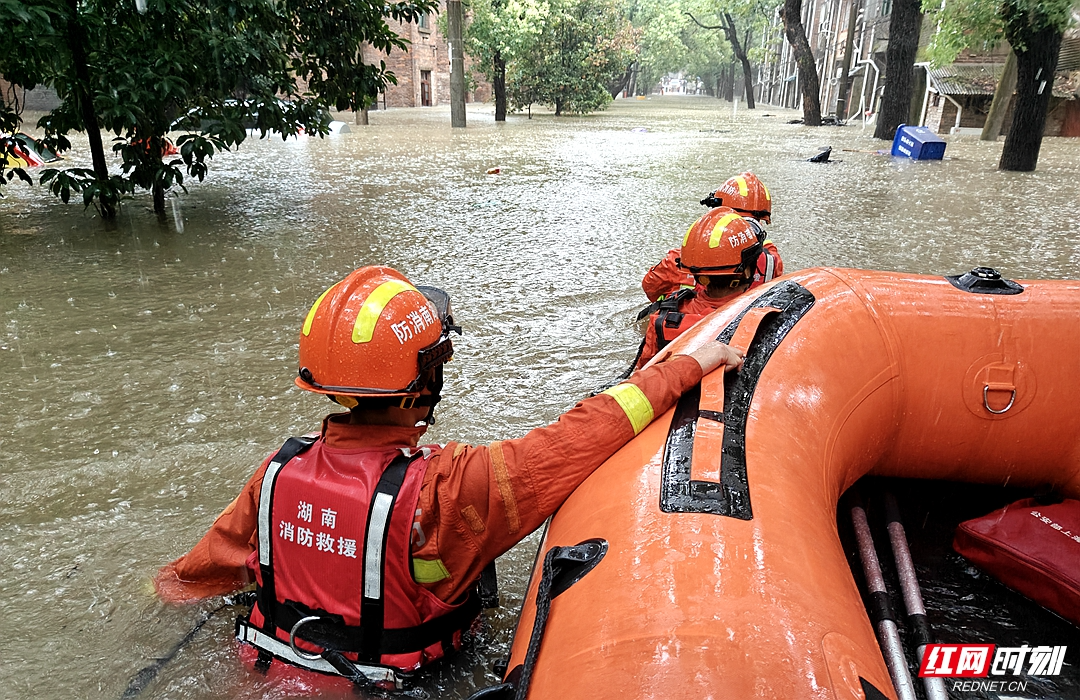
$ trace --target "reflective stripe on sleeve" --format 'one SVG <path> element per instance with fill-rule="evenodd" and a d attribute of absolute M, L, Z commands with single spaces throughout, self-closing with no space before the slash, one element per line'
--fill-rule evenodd
<path fill-rule="evenodd" d="M 654 415 L 653 407 L 643 392 L 636 385 L 629 383 L 623 383 L 601 392 L 614 398 L 626 415 L 636 435 L 653 421 Z"/>
<path fill-rule="evenodd" d="M 431 560 L 427 560 L 412 558 L 412 564 L 414 580 L 418 583 L 425 584 L 435 583 L 450 577 L 450 574 L 441 559 Z"/>

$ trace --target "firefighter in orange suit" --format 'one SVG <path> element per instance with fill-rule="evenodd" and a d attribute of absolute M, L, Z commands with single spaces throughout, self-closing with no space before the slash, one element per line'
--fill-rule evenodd
<path fill-rule="evenodd" d="M 676 262 L 678 269 L 694 279 L 694 286 L 679 289 L 653 305 L 635 367 L 641 368 L 669 343 L 703 317 L 727 304 L 754 286 L 756 263 L 760 260 L 765 243 L 765 233 L 753 220 L 730 208 L 721 206 L 711 210 L 692 225 L 686 234 Z"/>
<path fill-rule="evenodd" d="M 760 226 L 771 223 L 771 196 L 767 188 L 753 173 L 745 172 L 727 180 L 717 190 L 701 200 L 701 204 L 710 207 L 728 207 L 753 220 Z M 671 249 L 664 258 L 647 272 L 642 281 L 642 287 L 650 302 L 655 302 L 684 288 L 691 289 L 695 286 L 693 275 L 676 264 L 680 254 L 679 249 Z M 750 289 L 783 274 L 783 264 L 775 245 L 766 235 L 761 252 L 752 271 Z"/>
<path fill-rule="evenodd" d="M 180 603 L 234 591 L 255 582 L 257 599 L 250 614 L 236 622 L 243 655 L 263 671 L 303 675 L 313 671 L 346 678 L 353 683 L 400 687 L 401 676 L 456 649 L 480 610 L 474 589 L 483 569 L 544 522 L 573 490 L 597 467 L 713 369 L 741 367 L 742 357 L 722 343 L 711 343 L 687 356 L 678 356 L 577 405 L 550 426 L 534 429 L 523 437 L 475 447 L 459 443 L 417 446 L 440 398 L 444 363 L 452 356 L 451 332 L 456 332 L 447 295 L 436 288 L 413 286 L 402 274 L 385 267 L 363 267 L 320 295 L 304 321 L 300 338 L 298 387 L 325 395 L 350 411 L 326 417 L 317 438 L 293 438 L 266 460 L 193 550 L 161 569 L 154 582 L 161 599 Z"/>

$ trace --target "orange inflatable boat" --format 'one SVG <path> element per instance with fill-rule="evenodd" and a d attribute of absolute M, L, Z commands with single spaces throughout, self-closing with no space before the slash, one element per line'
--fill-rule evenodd
<path fill-rule="evenodd" d="M 678 353 L 715 337 L 748 351 L 740 373 L 713 373 L 594 473 L 554 516 L 545 535 L 514 640 L 507 676 L 518 699 L 656 699 L 754 698 L 842 700 L 895 698 L 895 691 L 836 530 L 838 496 L 865 474 L 1031 486 L 1052 484 L 1067 496 L 1080 497 L 1080 413 L 1073 409 L 1080 386 L 1080 281 L 1005 281 L 983 267 L 965 275 L 947 278 L 840 269 L 809 270 L 782 278 L 703 320 L 660 354 Z"/>

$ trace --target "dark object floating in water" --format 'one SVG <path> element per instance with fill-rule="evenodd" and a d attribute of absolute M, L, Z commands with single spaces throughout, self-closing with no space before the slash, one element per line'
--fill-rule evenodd
<path fill-rule="evenodd" d="M 828 145 L 823 151 L 812 157 L 808 159 L 809 162 L 818 163 L 825 163 L 830 162 L 830 158 L 832 147 Z"/>
<path fill-rule="evenodd" d="M 798 118 L 797 119 L 793 119 L 788 121 L 787 123 L 790 124 L 802 124 L 804 119 Z"/>

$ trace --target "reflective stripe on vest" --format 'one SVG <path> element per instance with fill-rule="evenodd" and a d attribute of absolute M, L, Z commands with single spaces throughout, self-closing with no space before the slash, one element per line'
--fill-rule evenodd
<path fill-rule="evenodd" d="M 265 471 L 260 491 L 260 503 L 258 517 L 259 556 L 260 574 L 271 584 L 260 591 L 265 600 L 264 604 L 271 610 L 265 615 L 268 626 L 272 624 L 272 612 L 275 595 L 272 580 L 272 549 L 270 545 L 270 516 L 273 488 L 281 468 L 292 459 L 312 446 L 316 440 L 312 438 L 299 438 L 293 437 L 286 441 L 282 447 L 272 458 Z"/>
<path fill-rule="evenodd" d="M 365 547 L 365 563 L 364 596 L 370 599 L 382 599 L 382 572 L 384 541 L 386 530 L 394 501 L 394 497 L 385 493 L 378 493 L 371 510 L 371 520 L 368 525 Z"/>
<path fill-rule="evenodd" d="M 259 649 L 264 650 L 294 665 L 309 670 L 334 675 L 339 675 L 338 671 L 327 661 L 321 657 L 309 658 L 296 654 L 290 645 L 248 624 L 241 618 L 237 623 L 235 637 L 242 642 L 246 642 Z M 392 683 L 395 689 L 402 689 L 402 681 L 395 668 L 386 666 L 355 663 L 354 667 L 370 681 L 375 682 Z"/>

